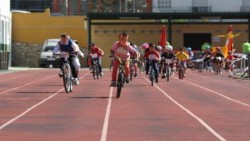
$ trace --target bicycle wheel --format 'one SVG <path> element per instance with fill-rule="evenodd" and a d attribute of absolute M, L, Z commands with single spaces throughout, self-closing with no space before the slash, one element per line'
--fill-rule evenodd
<path fill-rule="evenodd" d="M 119 98 L 121 94 L 121 91 L 123 86 L 124 78 L 124 74 L 123 73 L 119 73 L 118 76 L 117 84 L 117 88 L 116 97 Z"/>
<path fill-rule="evenodd" d="M 168 82 L 169 82 L 170 72 L 170 67 L 168 65 L 166 68 L 166 77 Z"/>
<path fill-rule="evenodd" d="M 95 73 L 96 79 L 99 79 L 100 74 L 98 65 L 96 63 L 95 70 L 96 68 Z"/>
<path fill-rule="evenodd" d="M 130 81 L 132 81 L 133 75 L 133 71 L 134 70 L 130 69 Z"/>
<path fill-rule="evenodd" d="M 183 72 L 183 67 L 181 67 L 178 72 L 179 76 L 179 79 L 183 79 L 184 71 Z"/>
<path fill-rule="evenodd" d="M 66 62 L 63 66 L 63 82 L 66 93 L 68 93 L 72 91 L 73 90 L 72 86 L 73 88 L 72 83 L 71 77 L 72 79 L 72 77 L 70 65 L 67 63 Z"/>
<path fill-rule="evenodd" d="M 199 62 L 197 68 L 198 72 L 203 72 L 205 64 L 202 62 L 200 64 Z"/>

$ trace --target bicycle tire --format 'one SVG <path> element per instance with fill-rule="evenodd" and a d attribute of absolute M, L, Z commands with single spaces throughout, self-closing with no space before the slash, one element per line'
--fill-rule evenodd
<path fill-rule="evenodd" d="M 118 75 L 117 86 L 116 97 L 119 98 L 121 94 L 122 86 L 123 88 L 124 78 L 124 74 L 123 73 L 119 73 Z"/>
<path fill-rule="evenodd" d="M 199 63 L 197 69 L 199 73 L 200 71 L 200 73 L 204 71 L 204 68 L 205 64 L 203 63 Z"/>
<path fill-rule="evenodd" d="M 98 65 L 96 64 L 95 70 L 96 68 L 96 74 L 95 74 L 97 79 L 99 79 L 100 74 Z"/>
<path fill-rule="evenodd" d="M 168 82 L 169 82 L 170 72 L 170 67 L 168 65 L 166 68 L 166 77 Z"/>
<path fill-rule="evenodd" d="M 66 94 L 67 93 L 72 92 L 70 91 L 74 89 L 70 87 L 74 87 L 72 85 L 72 80 L 71 79 L 72 77 L 70 65 L 67 63 L 66 62 L 63 66 L 63 82 Z"/>
<path fill-rule="evenodd" d="M 183 67 L 180 68 L 178 74 L 179 72 L 179 79 L 183 79 L 184 72 L 183 71 Z"/>
<path fill-rule="evenodd" d="M 133 70 L 131 68 L 130 73 L 130 81 L 132 81 L 133 77 Z"/>

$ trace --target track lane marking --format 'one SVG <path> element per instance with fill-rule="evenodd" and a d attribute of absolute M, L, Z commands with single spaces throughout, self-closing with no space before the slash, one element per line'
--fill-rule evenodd
<path fill-rule="evenodd" d="M 109 98 L 108 105 L 107 105 L 105 117 L 103 125 L 102 133 L 100 141 L 105 141 L 107 140 L 107 136 L 109 121 L 110 113 L 111 109 L 112 101 L 113 87 L 110 88 Z"/>
<path fill-rule="evenodd" d="M 38 82 L 46 80 L 52 77 L 53 77 L 57 76 L 55 75 L 48 77 L 40 80 L 28 83 L 24 85 L 13 88 L 2 92 L 0 94 L 1 95 L 14 90 L 27 86 Z"/>
<path fill-rule="evenodd" d="M 185 81 L 187 80 L 181 80 L 184 82 L 199 88 L 202 89 L 206 90 L 207 91 L 211 92 L 224 98 L 229 100 L 230 101 L 240 104 L 247 107 L 250 107 L 250 105 L 239 101 L 224 95 L 218 92 L 212 90 L 199 85 L 191 82 Z M 179 78 L 174 78 L 177 79 Z"/>
<path fill-rule="evenodd" d="M 191 72 L 193 71 L 188 71 L 188 73 L 189 73 L 198 77 L 199 77 L 210 80 L 214 80 L 217 81 L 214 79 L 212 79 L 206 76 L 200 75 L 196 75 L 198 74 Z M 250 89 L 250 87 L 246 86 L 244 86 L 236 84 L 232 83 L 234 84 L 230 84 L 230 85 L 244 88 Z M 224 77 L 224 79 L 232 80 L 232 78 Z M 248 81 L 247 79 L 246 81 Z M 212 75 L 213 75 L 213 74 L 212 73 Z"/>
<path fill-rule="evenodd" d="M 22 113 L 17 116 L 13 118 L 7 122 L 0 126 L 0 131 L 6 127 L 7 126 L 14 122 L 20 118 L 24 116 L 31 111 L 42 104 L 51 99 L 65 89 L 63 88 L 60 89 L 55 93 L 44 99 L 38 103 L 29 108 Z M 83 75 L 80 79 L 81 79 L 87 76 L 89 73 L 87 73 Z"/>
<path fill-rule="evenodd" d="M 155 84 L 154 83 L 154 87 L 158 89 L 161 92 L 170 100 L 179 107 L 186 112 L 195 119 L 199 122 L 209 131 L 221 141 L 225 141 L 227 140 L 223 137 L 212 128 L 204 121 L 189 110 L 183 106 L 175 100 L 169 95 L 159 87 Z M 144 76 L 144 80 L 145 78 L 148 82 L 152 82 L 150 81 Z"/>

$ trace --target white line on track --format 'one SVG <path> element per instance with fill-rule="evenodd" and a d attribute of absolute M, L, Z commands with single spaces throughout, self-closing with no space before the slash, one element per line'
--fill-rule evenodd
<path fill-rule="evenodd" d="M 209 80 L 216 80 L 211 78 L 211 77 L 206 77 L 206 76 L 198 75 L 197 74 L 190 71 L 188 73 L 192 74 L 193 75 L 197 76 L 197 77 L 200 77 L 205 79 L 209 79 Z M 250 87 L 247 86 L 239 85 L 238 84 L 230 84 L 230 85 L 237 86 L 237 87 L 247 88 L 247 89 L 250 89 Z M 227 79 L 227 80 L 232 80 L 232 78 L 225 77 L 225 79 Z M 249 80 L 245 80 L 245 81 L 249 81 Z M 219 78 L 220 76 L 218 76 Z M 213 75 L 213 74 L 212 74 Z M 244 81 L 244 80 L 243 80 Z"/>
<path fill-rule="evenodd" d="M 203 87 L 199 85 L 195 84 L 194 83 L 183 80 L 183 82 L 190 84 L 197 87 L 205 90 L 213 93 L 220 96 L 229 100 L 237 103 L 247 107 L 250 107 L 250 105 L 236 100 L 224 95 L 220 93 L 207 88 Z"/>
<path fill-rule="evenodd" d="M 34 105 L 19 115 L 14 118 L 10 120 L 4 124 L 0 126 L 0 130 L 1 130 L 5 127 L 12 123 L 26 114 L 35 108 L 44 103 L 55 96 L 59 93 L 65 89 L 63 88 L 61 89 L 57 92 L 48 97 L 40 102 Z"/>
<path fill-rule="evenodd" d="M 224 138 L 212 128 L 205 122 L 200 118 L 193 113 L 189 110 L 183 106 L 175 100 L 164 91 L 159 87 L 155 84 L 154 83 L 154 87 L 158 89 L 161 92 L 170 100 L 179 107 L 185 111 L 191 116 L 197 120 L 199 122 L 209 131 L 221 141 L 226 141 L 226 139 Z M 144 77 L 146 80 L 150 82 L 146 77 Z"/>
<path fill-rule="evenodd" d="M 109 99 L 108 104 L 106 109 L 106 113 L 103 126 L 101 138 L 101 141 L 106 141 L 107 137 L 108 128 L 110 113 L 112 101 L 112 97 L 113 87 L 111 87 L 110 90 Z"/>
<path fill-rule="evenodd" d="M 0 131 L 4 128 L 12 123 L 18 119 L 22 117 L 37 107 L 49 100 L 58 94 L 65 89 L 63 88 L 59 90 L 55 93 L 46 98 L 40 102 L 36 104 L 24 111 L 24 112 L 13 118 L 7 122 L 0 126 Z M 90 73 L 87 73 L 80 78 L 80 79 L 84 78 L 86 76 L 88 76 L 86 75 Z"/>
<path fill-rule="evenodd" d="M 0 94 L 1 95 L 14 90 L 27 86 L 38 82 L 46 80 L 52 77 L 57 76 L 55 75 L 48 77 L 37 81 L 31 82 L 21 86 L 10 89 L 2 92 Z"/>

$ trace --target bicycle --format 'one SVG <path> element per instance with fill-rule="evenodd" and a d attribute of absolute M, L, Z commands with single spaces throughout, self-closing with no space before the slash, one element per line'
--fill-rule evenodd
<path fill-rule="evenodd" d="M 166 70 L 165 75 L 167 79 L 168 83 L 169 81 L 170 75 L 173 73 L 171 68 L 170 65 L 171 64 L 173 63 L 173 59 L 162 58 L 164 61 L 165 68 Z M 164 75 L 164 74 L 163 73 L 163 75 Z"/>
<path fill-rule="evenodd" d="M 100 58 L 92 58 L 93 66 L 93 76 L 94 80 L 97 79 L 99 79 L 100 73 L 99 69 L 99 65 L 98 60 Z"/>
<path fill-rule="evenodd" d="M 213 65 L 214 73 L 218 75 L 219 74 L 221 74 L 222 64 L 222 58 L 220 57 L 215 57 L 215 59 Z"/>
<path fill-rule="evenodd" d="M 135 66 L 138 61 L 139 63 L 139 60 L 131 59 L 130 60 L 130 67 L 129 65 L 130 73 L 130 81 L 132 81 L 133 77 L 136 77 L 137 75 L 137 73 L 135 71 L 135 67 L 137 66 Z"/>
<path fill-rule="evenodd" d="M 179 79 L 183 79 L 184 77 L 184 69 L 185 69 L 184 65 L 184 61 L 179 61 L 178 64 L 178 73 Z"/>
<path fill-rule="evenodd" d="M 153 67 L 154 63 L 154 60 L 149 60 L 149 79 L 151 82 L 151 86 L 155 85 L 154 84 L 154 80 L 156 79 L 155 76 L 155 72 L 153 68 L 155 67 Z"/>
<path fill-rule="evenodd" d="M 119 98 L 121 94 L 122 87 L 124 87 L 125 79 L 125 68 L 126 62 L 121 60 L 121 58 L 117 57 L 116 57 L 120 63 L 119 66 L 119 71 L 117 81 L 116 87 L 117 85 L 116 97 Z"/>

